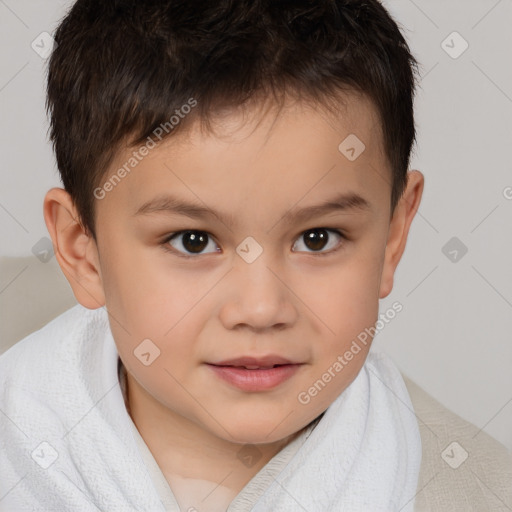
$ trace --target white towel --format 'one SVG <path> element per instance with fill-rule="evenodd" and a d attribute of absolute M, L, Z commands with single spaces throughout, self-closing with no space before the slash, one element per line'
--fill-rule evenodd
<path fill-rule="evenodd" d="M 117 370 L 118 356 L 105 309 L 89 310 L 78 304 L 17 344 L 0 357 L 0 511 L 8 512 L 165 512 L 134 439 L 119 384 Z M 421 443 L 418 425 L 404 382 L 397 368 L 387 356 L 370 352 L 362 369 L 347 389 L 333 402 L 307 440 L 253 508 L 253 512 L 340 512 L 412 512 L 421 461 Z"/>

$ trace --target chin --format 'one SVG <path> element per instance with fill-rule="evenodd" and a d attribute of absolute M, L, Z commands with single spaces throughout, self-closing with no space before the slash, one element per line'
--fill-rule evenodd
<path fill-rule="evenodd" d="M 230 435 L 221 428 L 217 429 L 217 435 L 229 442 L 236 443 L 243 445 L 249 444 L 253 445 L 264 444 L 268 444 L 278 442 L 291 435 L 296 432 L 288 429 L 284 431 L 281 424 L 279 429 L 275 427 L 283 420 L 278 418 L 274 421 L 269 421 L 264 423 L 252 422 L 247 419 L 243 422 L 236 424 L 231 423 L 225 426 Z"/>

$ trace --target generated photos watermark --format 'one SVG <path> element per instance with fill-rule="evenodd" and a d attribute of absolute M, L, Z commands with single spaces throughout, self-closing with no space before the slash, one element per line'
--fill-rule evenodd
<path fill-rule="evenodd" d="M 188 99 L 186 104 L 175 110 L 175 115 L 172 115 L 167 122 L 161 124 L 153 131 L 151 135 L 147 137 L 146 143 L 139 147 L 137 151 L 133 151 L 132 156 L 100 187 L 95 188 L 93 192 L 94 197 L 99 200 L 104 199 L 108 192 L 112 191 L 121 181 L 125 177 L 151 152 L 164 137 L 164 134 L 168 134 L 188 115 L 197 104 L 197 100 L 192 97 Z"/>
<path fill-rule="evenodd" d="M 349 348 L 342 355 L 338 355 L 337 358 L 314 384 L 306 390 L 299 393 L 297 397 L 300 404 L 306 405 L 326 387 L 328 383 L 337 376 L 362 349 L 361 344 L 366 346 L 369 339 L 371 340 L 375 334 L 383 330 L 396 316 L 403 309 L 403 305 L 396 300 L 389 309 L 379 315 L 379 319 L 374 326 L 365 328 L 352 342 Z"/>

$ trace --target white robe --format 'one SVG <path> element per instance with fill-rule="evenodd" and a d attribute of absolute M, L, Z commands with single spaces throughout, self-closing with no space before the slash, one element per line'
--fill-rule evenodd
<path fill-rule="evenodd" d="M 14 346 L 0 357 L 0 510 L 7 512 L 98 512 L 166 512 L 137 444 L 118 380 L 118 356 L 105 309 L 90 310 L 76 305 Z M 360 372 L 347 389 L 331 404 L 309 436 L 254 505 L 253 512 L 279 511 L 338 512 L 413 512 L 421 459 L 421 442 L 418 425 L 404 381 L 397 368 L 387 356 L 370 352 Z"/>

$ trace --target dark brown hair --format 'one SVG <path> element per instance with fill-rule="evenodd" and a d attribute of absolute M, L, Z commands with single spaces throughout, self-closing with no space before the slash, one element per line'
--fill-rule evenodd
<path fill-rule="evenodd" d="M 95 238 L 95 189 L 102 181 L 110 163 L 120 149 L 139 145 L 163 125 L 185 105 L 196 102 L 193 112 L 163 134 L 163 138 L 179 132 L 196 120 L 209 125 L 208 117 L 221 109 L 240 107 L 250 99 L 292 94 L 322 106 L 331 105 L 344 89 L 364 93 L 378 110 L 384 141 L 384 147 L 392 172 L 391 212 L 405 189 L 410 155 L 415 139 L 413 108 L 417 64 L 397 24 L 378 0 L 78 0 L 59 24 L 55 34 L 56 46 L 49 61 L 46 105 L 50 118 L 50 135 L 63 185 L 74 201 L 83 227 Z"/>

